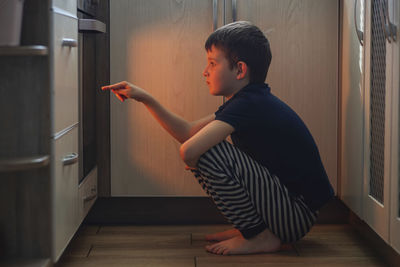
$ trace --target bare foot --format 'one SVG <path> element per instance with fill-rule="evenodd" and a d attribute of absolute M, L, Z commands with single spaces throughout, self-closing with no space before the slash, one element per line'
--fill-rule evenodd
<path fill-rule="evenodd" d="M 208 241 L 223 241 L 239 235 L 241 235 L 240 231 L 236 229 L 231 229 L 225 231 L 206 235 L 205 238 Z"/>
<path fill-rule="evenodd" d="M 245 254 L 265 253 L 270 252 L 274 252 L 279 251 L 281 246 L 281 242 L 279 238 L 278 238 L 267 229 L 253 238 L 247 240 L 241 235 L 236 236 L 230 239 L 206 246 L 206 250 L 212 253 L 222 255 Z"/>

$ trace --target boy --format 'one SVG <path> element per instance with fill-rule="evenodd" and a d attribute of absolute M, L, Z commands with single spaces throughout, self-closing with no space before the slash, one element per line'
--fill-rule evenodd
<path fill-rule="evenodd" d="M 211 34 L 205 44 L 207 55 L 207 65 L 203 73 L 212 95 L 224 96 L 228 99 L 215 113 L 194 122 L 188 122 L 167 110 L 144 90 L 127 82 L 123 82 L 103 87 L 102 90 L 111 90 L 122 101 L 131 98 L 143 103 L 163 127 L 181 143 L 180 156 L 187 165 L 186 169 L 190 169 L 224 216 L 234 225 L 234 229 L 206 236 L 207 241 L 220 241 L 205 247 L 209 252 L 223 255 L 261 253 L 278 251 L 282 243 L 295 242 L 305 235 L 315 222 L 319 210 L 334 194 L 321 161 L 317 147 L 307 128 L 294 111 L 271 93 L 268 85 L 264 83 L 271 60 L 269 42 L 260 30 L 249 22 L 240 21 L 223 26 Z M 230 134 L 234 145 L 224 140 Z"/>

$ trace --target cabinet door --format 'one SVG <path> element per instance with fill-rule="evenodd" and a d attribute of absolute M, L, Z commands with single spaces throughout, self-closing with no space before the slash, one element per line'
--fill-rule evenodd
<path fill-rule="evenodd" d="M 215 112 L 222 103 L 222 98 L 210 95 L 202 73 L 206 65 L 206 55 L 204 44 L 208 36 L 212 32 L 213 20 L 213 0 L 189 0 L 185 1 L 167 0 L 120 0 L 110 2 L 110 53 L 111 83 L 127 80 L 147 90 L 166 107 L 189 121 L 196 120 Z M 191 173 L 185 170 L 185 166 L 179 156 L 180 143 L 174 140 L 153 118 L 143 105 L 133 100 L 122 103 L 113 95 L 111 101 L 111 196 L 205 196 L 205 194 Z"/>
<path fill-rule="evenodd" d="M 78 166 L 77 162 L 78 150 L 78 131 L 77 127 L 75 127 L 67 133 L 56 140 L 53 140 L 53 155 L 52 159 L 53 165 L 52 177 L 53 185 L 52 193 L 53 229 L 53 260 L 56 262 L 73 236 L 78 227 L 80 222 L 78 219 Z"/>
<path fill-rule="evenodd" d="M 361 219 L 363 217 L 362 212 L 363 180 L 364 156 L 364 141 L 362 137 L 364 132 L 364 99 L 364 87 L 363 83 L 364 73 L 364 48 L 357 37 L 355 21 L 356 18 L 358 28 L 363 31 L 365 9 L 364 0 L 357 1 L 358 5 L 355 8 L 355 0 L 344 0 L 343 5 L 342 28 L 341 37 L 342 35 L 341 76 L 341 121 L 341 149 L 341 165 L 340 172 L 341 170 L 340 197 Z"/>
<path fill-rule="evenodd" d="M 97 167 L 94 167 L 85 178 L 79 185 L 78 194 L 78 198 L 77 202 L 78 206 L 78 214 L 79 224 L 82 222 L 95 202 L 97 198 L 97 178 L 98 176 Z"/>
<path fill-rule="evenodd" d="M 272 61 L 266 81 L 271 87 L 271 91 L 295 110 L 304 121 L 310 130 L 318 146 L 323 162 L 332 185 L 336 192 L 337 182 L 337 126 L 338 64 L 338 24 L 339 14 L 337 0 L 237 0 L 237 20 L 245 20 L 253 22 L 265 33 L 270 42 L 272 54 Z"/>
<path fill-rule="evenodd" d="M 393 56 L 393 42 L 389 43 L 385 35 L 385 29 L 382 21 L 384 12 L 382 12 L 385 1 L 377 0 L 367 0 L 366 5 L 365 68 L 365 113 L 365 150 L 364 159 L 365 163 L 364 174 L 364 196 L 363 200 L 364 220 L 385 240 L 389 243 L 389 215 L 391 164 L 391 136 L 393 109 L 393 93 L 392 82 L 393 74 L 392 70 Z M 391 5 L 394 3 L 390 0 Z"/>
<path fill-rule="evenodd" d="M 52 54 L 54 74 L 53 87 L 52 93 L 53 97 L 53 133 L 56 134 L 68 127 L 77 123 L 78 121 L 78 50 L 76 46 L 78 39 L 78 22 L 77 18 L 65 14 L 52 12 L 54 25 L 53 34 L 53 50 Z"/>

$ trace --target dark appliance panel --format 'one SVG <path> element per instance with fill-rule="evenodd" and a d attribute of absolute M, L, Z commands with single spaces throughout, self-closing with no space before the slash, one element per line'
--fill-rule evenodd
<path fill-rule="evenodd" d="M 105 33 L 105 24 L 96 20 L 96 9 L 98 2 L 94 0 L 78 0 L 78 8 L 77 13 L 79 21 L 79 34 L 78 38 L 79 48 L 79 74 L 80 108 L 80 139 L 79 143 L 80 149 L 79 174 L 79 182 L 80 184 L 89 173 L 96 165 L 97 156 L 96 145 L 96 89 L 96 61 L 96 34 Z"/>

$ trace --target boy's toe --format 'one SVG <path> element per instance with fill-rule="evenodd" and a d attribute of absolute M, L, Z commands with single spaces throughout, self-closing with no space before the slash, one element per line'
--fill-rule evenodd
<path fill-rule="evenodd" d="M 226 255 L 230 255 L 229 249 L 227 248 L 223 250 L 223 254 L 221 254 L 225 256 Z"/>
<path fill-rule="evenodd" d="M 216 254 L 221 255 L 223 254 L 224 248 L 222 247 L 218 247 L 216 250 Z"/>

